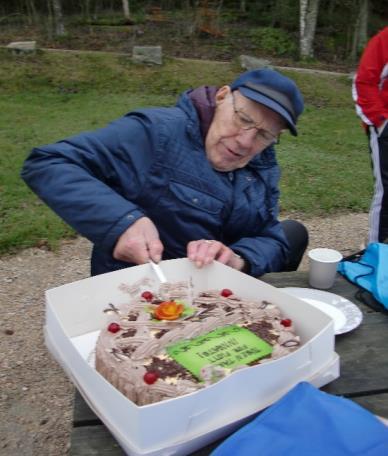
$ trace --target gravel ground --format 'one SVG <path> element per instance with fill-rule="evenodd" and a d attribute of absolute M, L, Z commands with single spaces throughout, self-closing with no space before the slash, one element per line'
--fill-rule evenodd
<path fill-rule="evenodd" d="M 16 255 L 0 257 L 0 302 L 2 319 L 0 335 L 2 349 L 0 356 L 0 455 L 56 455 L 66 455 L 69 451 L 74 388 L 55 361 L 50 356 L 45 347 L 43 337 L 44 311 L 44 290 L 87 277 L 89 270 L 90 243 L 84 239 L 78 238 L 74 240 L 63 242 L 58 252 L 53 252 L 42 249 L 28 249 Z M 367 214 L 350 214 L 328 218 L 315 218 L 303 220 L 310 232 L 310 248 L 318 247 L 329 247 L 337 249 L 346 255 L 359 250 L 367 234 Z M 308 262 L 304 259 L 300 268 L 305 271 Z"/>

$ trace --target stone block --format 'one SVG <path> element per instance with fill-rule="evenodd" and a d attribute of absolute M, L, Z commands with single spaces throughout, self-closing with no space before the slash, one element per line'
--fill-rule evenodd
<path fill-rule="evenodd" d="M 152 64 L 161 65 L 162 63 L 162 46 L 134 46 L 133 49 L 132 60 L 136 63 Z"/>
<path fill-rule="evenodd" d="M 240 55 L 239 57 L 240 63 L 242 67 L 243 68 L 249 71 L 255 69 L 269 68 L 272 69 L 271 63 L 269 60 L 257 58 L 252 56 L 244 55 Z"/>
<path fill-rule="evenodd" d="M 36 41 L 22 41 L 18 42 L 13 42 L 9 43 L 6 47 L 14 54 L 24 54 L 35 53 L 37 49 L 36 45 Z"/>

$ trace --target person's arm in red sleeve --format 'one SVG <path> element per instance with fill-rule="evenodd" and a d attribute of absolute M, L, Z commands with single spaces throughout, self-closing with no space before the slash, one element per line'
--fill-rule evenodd
<path fill-rule="evenodd" d="M 357 72 L 355 76 L 353 87 L 353 97 L 356 104 L 357 113 L 361 118 L 365 124 L 378 127 L 388 119 L 388 107 L 383 98 L 382 93 L 382 87 L 383 81 L 387 76 L 386 74 L 388 62 L 388 26 L 383 31 L 373 37 L 369 42 L 361 58 Z"/>

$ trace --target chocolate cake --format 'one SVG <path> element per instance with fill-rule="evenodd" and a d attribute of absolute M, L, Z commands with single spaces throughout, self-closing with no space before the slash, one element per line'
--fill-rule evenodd
<path fill-rule="evenodd" d="M 128 303 L 116 307 L 110 304 L 104 311 L 107 316 L 106 326 L 102 329 L 96 345 L 96 370 L 124 395 L 138 405 L 144 405 L 191 393 L 218 381 L 235 370 L 283 357 L 296 349 L 300 343 L 291 320 L 282 316 L 280 310 L 273 304 L 265 301 L 244 299 L 227 289 L 203 291 L 195 294 L 190 282 L 164 283 L 157 287 L 148 279 L 144 279 L 131 286 L 122 285 L 121 290 L 129 294 Z"/>

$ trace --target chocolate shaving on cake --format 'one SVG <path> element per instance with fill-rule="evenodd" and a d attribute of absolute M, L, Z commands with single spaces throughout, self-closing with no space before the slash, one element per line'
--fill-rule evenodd
<path fill-rule="evenodd" d="M 155 338 L 159 339 L 165 334 L 170 331 L 167 329 L 163 329 L 161 330 L 154 335 Z"/>
<path fill-rule="evenodd" d="M 131 354 L 135 351 L 136 347 L 132 346 L 128 346 L 121 349 L 121 350 L 124 355 L 130 357 Z"/>
<path fill-rule="evenodd" d="M 213 293 L 209 292 L 200 292 L 198 295 L 198 297 L 213 297 Z"/>
<path fill-rule="evenodd" d="M 137 330 L 138 329 L 132 328 L 127 330 L 125 331 L 127 332 L 122 333 L 121 336 L 123 338 L 132 337 L 136 334 Z"/>
<path fill-rule="evenodd" d="M 119 310 L 113 305 L 114 304 L 108 303 L 109 308 L 104 309 L 103 312 L 106 313 L 110 312 L 114 312 L 118 314 L 119 314 Z"/>
<path fill-rule="evenodd" d="M 253 323 L 246 325 L 242 326 L 249 330 L 262 339 L 266 341 L 271 344 L 277 340 L 278 336 L 270 332 L 273 328 L 272 324 L 263 320 L 262 321 Z"/>
<path fill-rule="evenodd" d="M 200 320 L 202 320 L 209 317 L 210 316 L 215 314 L 211 312 L 217 309 L 217 304 L 207 304 L 201 303 L 199 306 L 201 310 L 200 309 L 197 313 L 196 311 L 195 317 L 199 319 Z"/>
<path fill-rule="evenodd" d="M 259 308 L 261 309 L 265 309 L 268 305 L 271 305 L 271 303 L 265 300 L 261 301 L 261 304 Z"/>
<path fill-rule="evenodd" d="M 209 304 L 205 302 L 206 303 L 201 303 L 200 302 L 199 307 L 204 308 L 208 310 L 211 310 L 217 307 L 217 304 Z"/>
<path fill-rule="evenodd" d="M 173 360 L 165 359 L 161 359 L 157 357 L 153 357 L 151 364 L 147 365 L 147 371 L 157 371 L 160 378 L 164 379 L 168 377 L 174 377 L 178 378 L 191 380 L 196 381 L 196 379 L 183 367 L 179 364 Z"/>
<path fill-rule="evenodd" d="M 110 352 L 111 352 L 114 357 L 119 361 L 123 361 L 124 356 L 122 352 L 123 351 L 116 348 L 112 348 Z"/>

